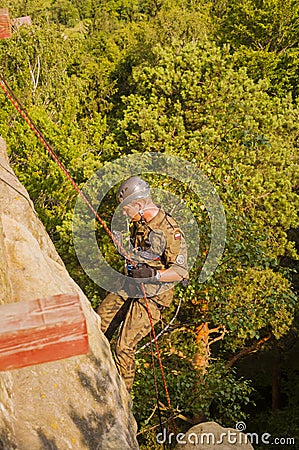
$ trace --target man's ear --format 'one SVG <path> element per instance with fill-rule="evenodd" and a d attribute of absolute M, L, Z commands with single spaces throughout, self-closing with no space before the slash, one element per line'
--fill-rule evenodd
<path fill-rule="evenodd" d="M 141 202 L 137 201 L 134 206 L 140 210 L 141 208 L 142 210 L 144 206 Z"/>

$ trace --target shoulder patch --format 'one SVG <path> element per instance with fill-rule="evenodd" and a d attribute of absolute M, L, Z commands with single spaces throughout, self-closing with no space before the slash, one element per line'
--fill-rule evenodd
<path fill-rule="evenodd" d="M 185 263 L 185 259 L 184 255 L 180 254 L 176 257 L 176 262 L 177 264 L 182 265 Z"/>
<path fill-rule="evenodd" d="M 174 237 L 175 240 L 181 239 L 181 233 L 179 232 L 175 232 Z"/>

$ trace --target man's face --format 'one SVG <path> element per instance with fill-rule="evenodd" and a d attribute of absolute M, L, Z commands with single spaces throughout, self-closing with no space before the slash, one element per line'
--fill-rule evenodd
<path fill-rule="evenodd" d="M 140 208 L 139 204 L 136 204 L 134 205 L 130 203 L 129 204 L 124 206 L 123 209 L 123 214 L 130 218 L 134 221 L 136 221 L 140 220 L 141 217 L 139 213 Z"/>

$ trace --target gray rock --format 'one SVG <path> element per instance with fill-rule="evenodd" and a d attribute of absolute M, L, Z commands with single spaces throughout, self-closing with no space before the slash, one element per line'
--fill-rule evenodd
<path fill-rule="evenodd" d="M 181 442 L 176 445 L 175 450 L 249 450 L 253 450 L 249 436 L 248 439 L 245 434 L 233 428 L 225 428 L 214 422 L 204 422 L 189 429 L 185 436 L 180 436 L 178 441 L 172 441 L 175 442 Z"/>
<path fill-rule="evenodd" d="M 131 400 L 115 367 L 108 342 L 100 331 L 100 319 L 93 310 L 87 298 L 69 275 L 36 213 L 27 192 L 17 179 L 9 165 L 4 142 L 0 141 L 0 304 L 19 302 L 62 293 L 78 293 L 87 322 L 90 350 L 89 354 L 14 370 L 0 372 L 0 450 L 66 450 L 70 449 L 79 450 L 131 450 L 138 449 L 136 438 L 136 423 L 131 412 Z"/>

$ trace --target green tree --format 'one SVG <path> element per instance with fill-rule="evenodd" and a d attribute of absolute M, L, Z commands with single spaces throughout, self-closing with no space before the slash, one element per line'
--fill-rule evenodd
<path fill-rule="evenodd" d="M 108 98 L 114 91 L 113 82 L 109 80 L 108 60 L 97 62 L 94 57 L 86 52 L 86 42 L 83 33 L 67 34 L 66 28 L 43 19 L 36 20 L 32 27 L 22 27 L 14 32 L 12 39 L 0 41 L 0 65 L 2 74 L 44 135 L 53 146 L 64 164 L 80 186 L 107 159 L 111 158 L 114 146 L 108 135 L 108 127 L 105 112 L 110 109 Z M 33 134 L 23 120 L 1 95 L 0 101 L 1 107 L 1 135 L 7 142 L 11 158 L 18 176 L 26 186 L 41 218 L 73 276 L 85 286 L 92 286 L 78 266 L 72 245 L 71 224 L 68 213 L 72 210 L 77 195 Z"/>
<path fill-rule="evenodd" d="M 211 279 L 203 285 L 196 281 L 209 248 L 211 232 L 207 213 L 189 186 L 182 186 L 170 177 L 150 177 L 153 188 L 162 184 L 185 200 L 197 219 L 201 236 L 199 258 L 191 273 L 188 289 L 176 288 L 176 302 L 164 313 L 166 322 L 173 317 L 179 298 L 183 302 L 174 326 L 159 340 L 173 406 L 183 420 L 199 421 L 205 416 L 228 425 L 243 417 L 253 394 L 248 367 L 243 379 L 233 366 L 241 357 L 266 346 L 269 352 L 283 347 L 297 326 L 293 321 L 297 306 L 291 284 L 291 272 L 279 261 L 298 257 L 286 233 L 297 226 L 298 109 L 296 105 L 298 66 L 297 44 L 298 6 L 293 2 L 214 2 L 131 0 L 110 0 L 21 1 L 11 0 L 2 5 L 10 7 L 11 18 L 31 14 L 34 26 L 15 29 L 12 39 L 0 41 L 0 70 L 77 181 L 81 187 L 97 168 L 123 154 L 151 151 L 180 156 L 196 164 L 212 181 L 224 204 L 228 226 L 227 244 L 223 259 Z M 12 162 L 19 177 L 28 189 L 40 216 L 71 273 L 95 307 L 104 293 L 89 280 L 78 263 L 72 244 L 72 211 L 76 195 L 20 117 L 2 96 L 0 100 L 0 133 L 7 141 Z M 140 426 L 153 425 L 157 419 L 149 419 L 156 406 L 149 347 L 138 353 L 138 371 L 133 393 L 135 413 Z M 109 239 L 99 230 L 102 251 L 117 268 L 121 264 Z M 101 207 L 101 214 L 108 223 L 115 205 L 114 192 L 107 196 Z M 141 440 L 145 448 L 155 447 L 151 431 Z M 161 394 L 161 402 L 166 405 L 166 398 Z"/>
<path fill-rule="evenodd" d="M 144 66 L 133 69 L 133 80 L 135 92 L 123 100 L 126 106 L 123 119 L 119 123 L 119 142 L 126 150 L 141 152 L 149 151 L 171 153 L 197 162 L 199 169 L 207 173 L 217 188 L 225 206 L 228 223 L 228 235 L 226 251 L 222 262 L 210 280 L 203 286 L 196 283 L 198 272 L 194 272 L 190 288 L 182 294 L 185 301 L 181 323 L 191 323 L 188 333 L 192 336 L 195 355 L 196 351 L 198 326 L 202 321 L 210 323 L 212 328 L 220 326 L 224 332 L 221 347 L 226 355 L 242 352 L 245 348 L 259 343 L 268 333 L 278 339 L 290 329 L 295 313 L 295 298 L 287 272 L 279 267 L 279 258 L 286 253 L 295 254 L 294 247 L 287 241 L 287 230 L 297 224 L 296 206 L 299 198 L 295 193 L 297 156 L 296 148 L 298 111 L 292 104 L 291 98 L 273 99 L 267 94 L 268 84 L 264 80 L 254 84 L 243 69 L 235 70 L 233 60 L 227 48 L 220 49 L 211 44 L 186 44 L 180 51 L 169 48 L 156 47 L 155 62 L 152 66 Z M 179 380 L 181 375 L 186 388 L 173 379 L 171 383 L 175 392 L 174 398 L 180 398 L 178 392 L 184 392 L 181 397 L 186 399 L 188 389 L 195 383 L 190 367 L 193 358 L 187 357 L 191 347 L 186 338 L 174 344 L 174 352 L 188 361 L 189 371 L 176 361 L 167 361 Z M 219 392 L 214 381 L 213 364 L 207 360 L 205 385 L 214 387 L 207 394 L 209 398 L 219 397 Z M 209 243 L 205 237 L 209 231 L 208 225 L 202 220 L 200 226 L 202 236 L 201 251 L 207 251 Z M 194 200 L 188 190 L 183 199 L 194 207 Z M 194 414 L 198 413 L 199 403 L 194 400 L 190 405 Z M 198 393 L 202 390 L 197 384 L 197 400 L 203 401 Z M 205 348 L 209 355 L 215 355 L 212 348 Z M 146 382 L 143 378 L 139 385 L 143 386 Z M 198 204 L 198 217 L 202 213 Z M 183 401 L 178 407 L 184 409 Z M 207 415 L 207 403 L 204 409 Z M 209 347 L 209 340 L 204 344 Z"/>
<path fill-rule="evenodd" d="M 260 1 L 247 0 L 243 2 L 234 1 L 224 4 L 217 0 L 213 2 L 212 14 L 215 18 L 218 29 L 215 35 L 219 41 L 229 43 L 235 55 L 235 59 L 237 67 L 247 66 L 250 76 L 256 80 L 267 77 L 271 83 L 269 87 L 270 92 L 283 96 L 288 92 L 292 92 L 294 97 L 298 97 L 298 51 L 299 7 L 297 2 L 292 0 L 282 1 L 283 0 Z"/>

